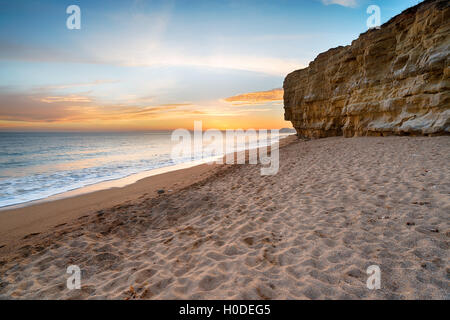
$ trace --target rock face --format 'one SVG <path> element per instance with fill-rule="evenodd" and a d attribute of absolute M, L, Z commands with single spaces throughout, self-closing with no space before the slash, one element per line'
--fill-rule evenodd
<path fill-rule="evenodd" d="M 284 97 L 285 119 L 291 121 L 299 136 L 306 137 L 322 137 L 342 135 L 347 136 L 405 134 L 421 135 L 450 134 L 450 56 L 450 0 L 433 0 L 424 2 L 405 11 L 377 29 L 370 30 L 363 34 L 349 46 L 335 48 L 319 55 L 307 68 L 295 71 L 289 74 L 284 81 Z"/>

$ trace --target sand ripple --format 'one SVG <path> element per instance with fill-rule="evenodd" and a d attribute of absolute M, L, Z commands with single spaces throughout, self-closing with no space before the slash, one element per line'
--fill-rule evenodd
<path fill-rule="evenodd" d="M 23 247 L 13 256 L 0 258 L 0 297 L 5 298 L 63 299 L 106 298 L 119 299 L 414 299 L 449 298 L 450 182 L 450 137 L 387 137 L 383 138 L 330 138 L 313 141 L 298 141 L 282 149 L 280 173 L 262 178 L 256 165 L 228 167 L 211 178 L 174 194 L 164 194 L 155 199 L 145 199 L 138 203 L 121 205 L 86 216 L 65 225 L 57 226 L 47 234 L 28 235 Z M 66 287 L 66 267 L 76 263 L 82 270 L 82 289 L 69 291 Z M 369 291 L 366 286 L 366 268 L 373 264 L 381 266 L 382 289 Z"/>

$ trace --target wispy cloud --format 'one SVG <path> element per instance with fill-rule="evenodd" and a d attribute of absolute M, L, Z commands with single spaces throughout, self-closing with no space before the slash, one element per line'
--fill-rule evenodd
<path fill-rule="evenodd" d="M 322 0 L 322 3 L 326 5 L 336 4 L 339 5 L 347 7 L 356 7 L 357 5 L 357 0 Z"/>
<path fill-rule="evenodd" d="M 163 116 L 167 117 L 171 114 L 188 114 L 198 110 L 192 109 L 192 104 L 186 103 L 151 105 L 109 104 L 100 102 L 88 96 L 80 96 L 72 94 L 68 95 L 53 96 L 30 94 L 30 95 L 19 93 L 0 93 L 0 121 L 54 122 L 93 121 L 148 119 Z M 11 105 L 16 106 L 11 109 Z"/>
<path fill-rule="evenodd" d="M 110 45 L 98 45 L 105 49 L 100 53 L 96 53 L 94 56 L 87 52 L 81 52 L 80 56 L 74 57 L 64 54 L 59 54 L 52 49 L 39 49 L 40 53 L 38 56 L 32 53 L 37 50 L 31 47 L 23 46 L 20 50 L 0 51 L 0 60 L 13 61 L 54 62 L 96 64 L 101 64 L 131 67 L 144 67 L 179 66 L 221 69 L 229 69 L 255 72 L 278 76 L 283 76 L 292 71 L 306 66 L 306 64 L 300 60 L 288 59 L 266 56 L 252 56 L 231 54 L 225 53 L 200 56 L 189 54 L 175 54 L 184 50 L 167 47 L 162 48 L 145 46 L 146 41 L 142 41 L 141 46 L 123 44 L 119 47 L 111 44 L 115 41 L 109 41 Z M 89 86 L 96 85 L 96 83 L 80 84 L 55 86 L 51 89 L 62 89 L 77 86 Z"/>
<path fill-rule="evenodd" d="M 39 89 L 46 90 L 65 89 L 83 87 L 90 87 L 105 84 L 117 83 L 121 81 L 118 80 L 95 80 L 95 81 L 83 83 L 64 84 L 58 85 L 50 85 Z"/>
<path fill-rule="evenodd" d="M 72 95 L 60 96 L 49 96 L 41 98 L 40 99 L 41 102 L 50 103 L 69 102 L 84 103 L 93 102 L 90 98 L 86 96 L 82 96 L 71 94 Z"/>
<path fill-rule="evenodd" d="M 164 54 L 160 56 L 150 55 L 148 57 L 134 58 L 129 56 L 126 60 L 118 61 L 118 64 L 129 66 L 141 67 L 162 66 L 187 66 L 237 70 L 257 72 L 263 73 L 271 75 L 281 76 L 300 68 L 305 67 L 302 63 L 298 61 L 282 59 L 270 57 L 245 56 L 237 55 L 215 55 L 199 57 L 195 56 L 181 56 Z"/>
<path fill-rule="evenodd" d="M 77 54 L 63 51 L 59 48 L 47 47 L 41 47 L 34 45 L 12 43 L 5 40 L 0 45 L 0 60 L 8 61 L 53 62 L 92 64 L 99 64 L 130 67 L 149 67 L 172 66 L 241 70 L 262 73 L 270 75 L 283 76 L 288 73 L 306 66 L 305 62 L 295 59 L 288 59 L 264 55 L 248 55 L 224 52 L 219 48 L 210 48 L 209 53 L 200 55 L 187 51 L 186 48 L 173 45 L 164 44 L 159 33 L 153 35 L 143 34 L 135 34 L 131 37 L 124 35 L 108 34 L 100 36 L 96 35 L 79 43 Z M 99 80 L 99 82 L 62 85 L 54 85 L 52 89 L 61 89 L 79 86 L 89 86 L 116 82 L 112 80 Z M 265 41 L 270 41 L 275 35 L 269 35 Z M 298 36 L 287 35 L 288 38 L 294 38 Z"/>
<path fill-rule="evenodd" d="M 229 102 L 235 105 L 255 105 L 262 104 L 270 102 L 274 102 L 283 100 L 283 88 L 272 89 L 272 90 L 247 93 L 246 93 L 230 97 L 223 99 L 227 102 Z"/>
<path fill-rule="evenodd" d="M 179 41 L 175 41 L 169 30 L 172 25 L 176 26 L 180 23 L 173 19 L 174 1 L 164 1 L 162 6 L 156 10 L 146 12 L 146 2 L 135 1 L 130 11 L 113 12 L 105 16 L 105 25 L 108 21 L 114 29 L 100 30 L 87 33 L 82 37 L 73 39 L 69 50 L 61 43 L 48 43 L 40 45 L 35 43 L 24 42 L 19 39 L 10 38 L 0 39 L 0 60 L 11 61 L 79 63 L 86 64 L 100 64 L 116 66 L 137 67 L 185 67 L 227 69 L 255 72 L 278 76 L 284 76 L 294 70 L 305 67 L 307 62 L 294 56 L 291 58 L 281 57 L 275 52 L 265 51 L 266 46 L 274 46 L 273 41 L 300 41 L 311 35 L 291 34 L 276 34 L 232 36 L 240 39 L 218 39 L 215 33 L 210 34 L 205 30 L 192 34 L 188 41 L 181 37 Z M 238 44 L 248 44 L 253 41 L 260 42 L 258 46 L 259 50 L 243 50 L 237 46 L 231 45 L 238 40 Z M 205 42 L 203 33 L 209 36 Z"/>

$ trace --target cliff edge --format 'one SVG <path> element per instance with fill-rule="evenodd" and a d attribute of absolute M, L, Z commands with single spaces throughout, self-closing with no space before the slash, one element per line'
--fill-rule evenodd
<path fill-rule="evenodd" d="M 335 48 L 320 54 L 307 68 L 291 72 L 284 80 L 284 97 L 285 119 L 291 121 L 299 136 L 316 138 L 343 135 L 347 137 L 367 135 L 385 135 L 400 134 L 427 135 L 450 134 L 450 69 L 449 65 L 450 39 L 450 0 L 428 0 L 406 10 L 377 29 L 373 29 L 362 34 L 348 46 Z"/>

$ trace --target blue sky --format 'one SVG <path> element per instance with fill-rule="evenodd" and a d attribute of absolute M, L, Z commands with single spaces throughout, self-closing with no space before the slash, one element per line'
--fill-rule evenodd
<path fill-rule="evenodd" d="M 256 117 L 262 125 L 277 127 L 290 125 L 282 121 L 282 102 L 274 100 L 235 105 L 225 100 L 244 93 L 264 91 L 280 88 L 286 73 L 304 67 L 320 53 L 338 45 L 346 45 L 366 31 L 367 7 L 373 4 L 380 6 L 382 23 L 419 1 L 415 0 L 390 1 L 348 0 L 294 0 L 161 1 L 98 1 L 88 0 L 54 1 L 20 0 L 10 1 L 0 0 L 0 98 L 0 129 L 75 129 L 86 130 L 94 126 L 106 129 L 149 129 L 172 128 L 199 117 L 212 125 L 233 126 L 249 116 Z M 81 8 L 81 30 L 66 29 L 66 8 L 74 3 Z M 136 117 L 144 109 L 145 117 Z"/>

